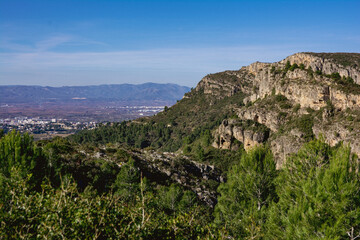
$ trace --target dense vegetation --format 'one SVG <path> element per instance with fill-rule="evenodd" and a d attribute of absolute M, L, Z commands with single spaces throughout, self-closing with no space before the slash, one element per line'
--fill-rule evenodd
<path fill-rule="evenodd" d="M 290 157 L 282 170 L 276 170 L 272 154 L 267 146 L 260 146 L 247 153 L 242 153 L 236 157 L 236 162 L 227 173 L 227 181 L 218 187 L 219 199 L 214 211 L 198 201 L 195 194 L 171 183 L 160 185 L 145 179 L 133 160 L 122 150 L 113 155 L 120 159 L 116 164 L 109 160 L 98 159 L 96 163 L 85 157 L 78 156 L 74 148 L 86 146 L 72 145 L 66 140 L 58 139 L 48 142 L 40 142 L 35 144 L 29 136 L 12 132 L 0 138 L 0 239 L 34 238 L 99 239 L 117 238 L 122 239 L 225 239 L 233 238 L 242 239 L 355 239 L 360 233 L 360 189 L 359 162 L 346 146 L 329 147 L 323 140 L 314 140 L 304 145 L 298 153 Z M 91 168 L 96 172 L 95 176 L 106 178 L 102 187 L 98 185 L 100 181 L 93 176 L 85 178 Z M 83 169 L 81 165 L 86 165 L 90 169 Z M 82 164 L 75 162 L 81 160 Z"/>
<path fill-rule="evenodd" d="M 223 119 L 231 116 L 231 109 L 235 106 L 241 106 L 244 95 L 240 92 L 233 96 L 220 99 L 215 99 L 208 95 L 192 90 L 192 92 L 188 93 L 188 97 L 181 100 L 180 102 L 158 114 L 150 119 L 146 118 L 139 119 L 131 122 L 113 123 L 104 125 L 92 131 L 83 131 L 73 136 L 72 140 L 79 143 L 99 142 L 97 143 L 120 142 L 125 143 L 129 146 L 133 146 L 139 148 L 151 147 L 165 151 L 176 151 L 185 144 L 189 144 L 200 138 L 202 133 L 209 131 L 220 124 Z"/>
<path fill-rule="evenodd" d="M 328 98 L 320 109 L 304 108 L 282 95 L 276 93 L 275 86 L 272 92 L 254 101 L 248 99 L 243 103 L 247 95 L 241 92 L 261 91 L 249 81 L 255 76 L 238 77 L 242 70 L 211 74 L 205 77 L 223 84 L 206 83 L 200 84 L 176 104 L 153 117 L 118 123 L 106 123 L 91 131 L 83 131 L 68 138 L 55 138 L 51 140 L 34 142 L 30 135 L 13 132 L 6 134 L 0 130 L 0 239 L 36 238 L 67 239 L 317 239 L 360 239 L 360 165 L 358 157 L 351 153 L 350 148 L 340 143 L 333 147 L 328 146 L 323 139 L 317 139 L 313 129 L 321 122 L 325 128 L 328 122 L 339 123 L 350 132 L 358 129 L 359 111 L 350 109 L 338 112 Z M 285 76 L 290 71 L 305 70 L 312 82 L 326 80 L 330 85 L 347 93 L 358 91 L 359 86 L 350 78 L 341 77 L 339 73 L 327 74 L 287 62 L 283 68 L 272 67 L 270 71 L 283 87 L 288 80 Z M 291 134 L 284 141 L 294 141 L 299 147 L 305 142 L 300 150 L 283 159 L 275 159 L 270 149 L 279 154 L 270 141 Z M 247 132 L 249 141 L 257 141 L 255 135 L 269 139 L 246 152 L 242 142 L 238 141 Z M 263 109 L 274 122 L 265 126 L 258 115 Z M 218 149 L 211 146 L 226 140 L 232 150 Z M 241 110 L 256 113 L 255 117 L 241 117 Z M 284 165 L 278 170 L 276 161 L 284 161 Z M 336 55 L 337 61 L 342 61 L 341 55 Z M 236 84 L 241 87 L 236 89 L 230 84 Z M 339 137 L 340 133 L 335 130 L 334 136 Z"/>
<path fill-rule="evenodd" d="M 97 239 L 119 238 L 124 239 L 137 239 L 142 238 L 149 239 L 194 238 L 198 236 L 220 236 L 221 232 L 214 232 L 207 223 L 211 220 L 211 215 L 206 206 L 200 204 L 194 193 L 185 190 L 175 184 L 163 185 L 157 185 L 145 179 L 130 157 L 120 168 L 103 160 L 100 167 L 93 165 L 91 170 L 97 172 L 96 176 L 99 178 L 107 176 L 108 181 L 101 181 L 103 185 L 101 191 L 97 191 L 99 180 L 94 177 L 86 179 L 78 175 L 92 174 L 90 170 L 79 166 L 72 166 L 72 162 L 79 156 L 72 156 L 67 140 L 58 139 L 53 142 L 43 143 L 37 146 L 27 134 L 21 135 L 15 132 L 11 132 L 0 139 L 0 239 L 36 238 Z M 88 167 L 92 163 L 85 163 Z"/>

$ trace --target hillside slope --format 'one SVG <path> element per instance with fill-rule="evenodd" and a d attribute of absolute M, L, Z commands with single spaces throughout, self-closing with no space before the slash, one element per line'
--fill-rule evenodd
<path fill-rule="evenodd" d="M 173 151 L 182 150 L 185 154 L 202 155 L 199 159 L 210 162 L 212 149 L 247 150 L 258 144 L 269 144 L 276 158 L 277 167 L 281 167 L 286 157 L 295 152 L 306 142 L 314 138 L 324 137 L 327 142 L 333 146 L 341 142 L 348 143 L 354 152 L 360 155 L 360 71 L 359 61 L 360 53 L 297 53 L 275 63 L 264 63 L 256 62 L 239 70 L 210 74 L 204 77 L 199 83 L 195 89 L 185 95 L 183 99 L 172 107 L 153 117 L 140 119 L 136 121 L 103 126 L 93 131 L 82 132 L 72 138 L 79 142 L 86 142 L 95 139 L 101 143 L 114 142 L 122 142 L 132 146 L 143 148 L 150 147 L 164 151 Z"/>

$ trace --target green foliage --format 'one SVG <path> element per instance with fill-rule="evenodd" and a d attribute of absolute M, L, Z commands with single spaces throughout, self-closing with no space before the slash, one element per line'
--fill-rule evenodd
<path fill-rule="evenodd" d="M 224 172 L 228 171 L 231 166 L 238 162 L 241 157 L 243 153 L 243 148 L 239 148 L 239 150 L 237 151 L 225 150 L 209 147 L 204 150 L 204 157 L 201 161 L 216 166 Z"/>
<path fill-rule="evenodd" d="M 115 143 L 123 143 L 131 147 L 142 148 L 151 147 L 165 151 L 175 151 L 184 146 L 182 139 L 189 136 L 189 142 L 193 142 L 197 139 L 201 138 L 205 135 L 210 136 L 205 132 L 218 126 L 224 118 L 227 118 L 229 113 L 234 106 L 243 106 L 244 93 L 238 92 L 233 95 L 234 96 L 217 99 L 200 91 L 194 90 L 187 94 L 188 98 L 185 98 L 167 110 L 160 113 L 150 119 L 143 118 L 136 121 L 131 121 L 119 123 L 106 124 L 98 127 L 99 128 L 89 131 L 82 131 L 70 137 L 73 142 L 84 144 L 94 142 L 98 144 Z"/>
<path fill-rule="evenodd" d="M 285 73 L 290 70 L 290 71 L 294 71 L 297 67 L 298 68 L 300 67 L 295 63 L 291 65 L 290 62 L 291 61 L 287 61 L 284 68 L 284 73 Z"/>
<path fill-rule="evenodd" d="M 222 232 L 210 227 L 207 223 L 208 219 L 203 207 L 185 207 L 174 215 L 169 215 L 155 207 L 156 200 L 151 193 L 144 193 L 130 202 L 123 201 L 119 196 L 111 194 L 100 195 L 88 188 L 83 192 L 79 192 L 72 179 L 63 179 L 58 190 L 49 185 L 44 183 L 42 191 L 29 193 L 28 180 L 21 177 L 13 167 L 12 178 L 6 180 L 7 196 L 12 200 L 6 203 L 0 195 L 0 239 L 18 239 L 22 238 L 29 239 L 111 239 L 183 239 L 208 238 L 212 236 L 220 236 Z M 4 185 L 0 185 L 0 189 L 4 190 Z M 186 193 L 182 196 L 189 198 Z"/>
<path fill-rule="evenodd" d="M 315 140 L 305 145 L 295 156 L 287 160 L 287 164 L 276 181 L 279 201 L 272 206 L 267 223 L 266 223 L 268 231 L 267 236 L 271 239 L 318 239 L 319 237 L 327 239 L 344 239 L 350 237 L 352 240 L 360 231 L 360 199 L 359 190 L 360 186 L 359 177 L 359 164 L 355 157 L 352 156 L 348 147 L 341 146 L 339 149 L 333 150 L 321 140 Z"/>
<path fill-rule="evenodd" d="M 119 173 L 117 174 L 116 179 L 113 185 L 113 187 L 115 194 L 126 201 L 130 201 L 134 199 L 137 194 L 139 193 L 140 189 L 139 182 L 140 184 L 140 174 L 138 170 L 135 166 L 135 163 L 131 156 L 127 163 L 122 166 Z"/>
<path fill-rule="evenodd" d="M 216 81 L 221 82 L 238 82 L 239 80 L 239 78 L 235 75 L 229 74 L 226 72 L 217 72 L 219 73 L 210 74 L 206 76 Z"/>
<path fill-rule="evenodd" d="M 163 211 L 164 211 L 170 214 L 177 213 L 186 209 L 186 208 L 193 207 L 196 205 L 196 196 L 193 192 L 187 191 L 184 192 L 180 187 L 174 184 L 172 184 L 168 187 L 163 186 L 159 189 L 158 194 L 157 207 Z"/>
<path fill-rule="evenodd" d="M 130 157 L 129 153 L 128 153 L 123 149 L 120 148 L 119 150 L 118 148 L 115 154 L 115 158 L 116 156 L 117 160 L 124 162 L 126 162 L 129 158 Z"/>
<path fill-rule="evenodd" d="M 278 94 L 280 95 L 275 95 L 275 101 L 279 104 L 280 108 L 285 109 L 289 109 L 293 106 L 292 105 L 285 96 Z"/>
<path fill-rule="evenodd" d="M 286 118 L 288 114 L 285 112 L 279 112 L 278 115 L 278 119 L 285 119 Z"/>
<path fill-rule="evenodd" d="M 287 72 L 290 68 L 291 66 L 290 61 L 287 61 L 285 65 L 284 71 Z"/>
<path fill-rule="evenodd" d="M 306 70 L 308 75 L 312 78 L 314 77 L 314 72 L 311 66 L 309 66 L 307 70 Z"/>
<path fill-rule="evenodd" d="M 349 120 L 350 122 L 354 121 L 354 117 L 350 115 L 346 118 L 348 122 Z"/>
<path fill-rule="evenodd" d="M 272 89 L 271 95 L 274 96 L 276 95 L 276 90 L 274 86 Z"/>
<path fill-rule="evenodd" d="M 90 186 L 101 193 L 109 190 L 114 181 L 119 170 L 119 168 L 113 161 L 104 161 L 96 157 L 91 156 L 90 152 L 96 151 L 99 156 L 105 153 L 105 150 L 91 146 L 81 146 L 81 150 L 75 148 L 80 148 L 80 146 L 70 143 L 68 139 L 62 138 L 56 138 L 49 142 L 38 143 L 38 145 L 42 145 L 42 149 L 47 160 L 47 177 L 54 186 L 60 186 L 61 176 L 70 175 L 76 182 L 79 188 L 83 190 L 87 187 Z M 123 158 L 128 154 L 121 149 L 117 150 L 110 148 L 108 153 L 109 155 L 111 151 L 117 161 L 124 161 Z"/>
<path fill-rule="evenodd" d="M 46 161 L 40 148 L 34 147 L 33 139 L 27 133 L 23 135 L 15 131 L 13 131 L 8 134 L 4 136 L 0 139 L 0 174 L 6 177 L 9 177 L 13 168 L 16 168 L 20 173 L 22 177 L 30 176 L 31 182 L 33 184 L 35 184 L 34 187 L 38 187 L 43 178 L 46 174 Z"/>
<path fill-rule="evenodd" d="M 314 120 L 312 115 L 310 114 L 304 114 L 306 115 L 301 115 L 301 116 L 293 120 L 290 124 L 292 126 L 297 128 L 304 133 L 304 136 L 303 136 L 306 140 L 310 140 L 313 139 L 314 135 L 312 128 L 314 123 Z"/>
<path fill-rule="evenodd" d="M 335 148 L 330 147 L 321 140 L 314 140 L 306 144 L 299 152 L 288 159 L 283 169 L 277 171 L 272 154 L 267 147 L 259 146 L 246 153 L 215 149 L 206 147 L 208 132 L 203 131 L 200 138 L 190 139 L 205 152 L 202 161 L 215 162 L 226 167 L 233 166 L 227 174 L 227 181 L 218 187 L 218 203 L 215 209 L 215 219 L 211 218 L 212 210 L 202 205 L 194 193 L 174 184 L 162 185 L 153 183 L 142 177 L 133 160 L 123 161 L 128 152 L 111 144 L 107 154 L 112 154 L 119 162 L 120 168 L 103 159 L 92 160 L 87 154 L 81 155 L 68 140 L 59 138 L 53 141 L 34 144 L 30 136 L 12 132 L 0 138 L 0 239 L 57 239 L 61 238 L 70 239 L 222 239 L 343 239 L 347 238 L 354 239 L 360 232 L 360 168 L 358 158 L 351 154 L 349 147 L 340 145 Z M 293 123 L 298 127 L 302 124 L 311 125 L 306 118 Z M 218 184 L 215 180 L 198 183 L 211 185 L 213 190 Z M 90 147 L 95 152 L 107 152 L 102 148 Z M 187 163 L 180 160 L 174 167 L 178 168 Z"/>
<path fill-rule="evenodd" d="M 258 102 L 257 103 L 257 107 L 265 107 L 270 109 L 273 110 L 289 109 L 292 108 L 292 103 L 283 95 L 279 94 L 275 94 L 275 88 L 273 88 L 273 91 L 271 96 L 266 97 Z M 277 108 L 280 107 L 280 109 Z"/>
<path fill-rule="evenodd" d="M 287 98 L 283 95 L 279 95 L 281 94 L 275 96 L 275 100 L 278 102 L 283 102 L 287 101 Z"/>
<path fill-rule="evenodd" d="M 183 148 L 183 152 L 186 156 L 186 154 L 190 154 L 192 150 L 191 146 L 187 145 Z"/>
<path fill-rule="evenodd" d="M 197 149 L 196 150 L 196 155 L 199 161 L 203 161 L 205 157 L 205 152 L 203 147 L 200 146 L 202 145 L 198 145 Z"/>
<path fill-rule="evenodd" d="M 353 93 L 357 94 L 359 92 L 360 88 L 360 86 L 357 84 L 355 82 L 351 77 L 345 77 L 344 75 L 342 78 L 338 72 L 327 75 L 325 76 L 328 77 L 333 81 L 333 82 L 337 84 L 337 87 L 344 91 L 348 93 Z"/>
<path fill-rule="evenodd" d="M 272 66 L 271 70 L 269 71 L 272 73 L 274 73 L 276 69 L 275 66 Z"/>
<path fill-rule="evenodd" d="M 292 65 L 291 66 L 289 69 L 291 71 L 293 71 L 297 68 L 299 68 L 299 66 L 295 63 Z"/>
<path fill-rule="evenodd" d="M 219 197 L 215 212 L 215 221 L 220 225 L 224 224 L 229 229 L 233 236 L 243 239 L 258 239 L 264 237 L 264 225 L 267 208 L 276 196 L 274 191 L 275 187 L 273 180 L 276 176 L 276 172 L 275 163 L 272 155 L 269 149 L 261 146 L 255 148 L 248 153 L 243 155 L 239 163 L 233 166 L 229 172 L 227 182 L 220 185 L 218 189 L 221 196 Z"/>
<path fill-rule="evenodd" d="M 206 207 L 199 205 L 196 195 L 177 186 L 164 187 L 154 186 L 145 179 L 141 179 L 132 159 L 123 165 L 117 175 L 112 174 L 115 167 L 104 161 L 90 167 L 85 160 L 79 167 L 71 166 L 70 162 L 63 162 L 73 154 L 77 154 L 66 140 L 57 139 L 49 143 L 43 142 L 38 144 L 43 146 L 45 152 L 44 156 L 53 160 L 43 167 L 46 173 L 56 165 L 60 167 L 59 184 L 53 184 L 51 176 L 45 179 L 42 175 L 36 175 L 36 169 L 38 158 L 33 158 L 34 151 L 41 151 L 27 135 L 23 135 L 13 132 L 1 138 L 1 147 L 0 197 L 0 239 L 33 239 L 37 238 L 50 239 L 56 239 L 60 238 L 71 239 L 175 239 L 216 238 L 225 234 L 222 230 L 209 225 L 210 217 L 210 212 Z M 102 179 L 105 175 L 113 179 L 113 192 L 103 187 L 106 192 L 100 194 L 94 188 L 98 182 L 107 185 L 107 180 Z M 98 173 L 90 177 L 99 179 L 88 180 L 85 189 L 77 184 L 86 173 L 94 171 Z M 16 156 L 21 156 L 19 160 L 28 159 L 34 168 L 27 167 L 28 161 L 18 161 Z M 40 182 L 39 189 L 33 188 L 34 182 Z M 65 154 L 67 150 L 74 151 L 70 156 Z M 81 168 L 82 164 L 90 168 Z"/>
<path fill-rule="evenodd" d="M 335 109 L 335 107 L 329 99 L 327 102 L 326 100 L 326 108 L 331 112 L 333 112 Z"/>
<path fill-rule="evenodd" d="M 336 73 L 332 73 L 330 76 L 331 79 L 335 81 L 337 81 L 341 80 L 341 77 L 339 73 L 337 71 Z"/>
<path fill-rule="evenodd" d="M 301 105 L 300 104 L 296 104 L 293 108 L 293 112 L 297 113 L 299 111 L 301 107 Z"/>

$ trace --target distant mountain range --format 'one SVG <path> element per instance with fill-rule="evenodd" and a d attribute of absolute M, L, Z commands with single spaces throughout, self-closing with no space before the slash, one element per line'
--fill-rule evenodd
<path fill-rule="evenodd" d="M 0 104 L 17 103 L 32 103 L 55 102 L 65 102 L 77 100 L 102 101 L 165 101 L 176 102 L 176 100 L 180 100 L 186 92 L 190 91 L 189 87 L 172 84 L 145 83 L 136 85 L 132 84 L 94 85 L 96 86 L 73 86 L 55 87 L 33 86 L 12 85 L 4 86 L 0 86 Z"/>

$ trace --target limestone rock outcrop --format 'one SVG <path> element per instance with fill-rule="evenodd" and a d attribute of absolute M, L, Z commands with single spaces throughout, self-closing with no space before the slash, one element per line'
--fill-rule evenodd
<path fill-rule="evenodd" d="M 229 97 L 240 91 L 243 92 L 247 92 L 251 90 L 248 85 L 253 81 L 253 75 L 249 75 L 247 71 L 243 70 L 238 71 L 226 71 L 221 73 L 211 74 L 204 77 L 199 83 L 195 89 L 197 91 L 202 91 L 206 94 L 210 94 L 215 97 L 220 98 Z"/>
<path fill-rule="evenodd" d="M 216 139 L 213 144 L 213 147 L 223 149 L 230 149 L 235 150 L 239 148 L 238 144 L 234 143 L 235 138 L 238 142 L 242 143 L 245 150 L 248 150 L 255 146 L 260 144 L 264 142 L 268 139 L 269 135 L 269 131 L 266 127 L 256 126 L 255 127 L 256 123 L 250 123 L 244 124 L 244 122 L 238 119 L 225 119 L 219 127 L 214 134 Z"/>
<path fill-rule="evenodd" d="M 328 143 L 333 146 L 341 141 L 350 145 L 352 151 L 360 156 L 360 123 L 350 127 L 344 124 L 344 119 L 327 120 L 327 111 L 338 113 L 350 112 L 360 120 L 360 54 L 353 53 L 297 53 L 275 63 L 266 63 L 256 62 L 237 71 L 227 71 L 223 73 L 211 74 L 204 78 L 197 87 L 196 91 L 202 91 L 206 94 L 215 94 L 218 98 L 232 96 L 240 92 L 245 95 L 243 102 L 245 106 L 234 109 L 238 119 L 226 119 L 214 132 L 215 141 L 212 146 L 223 149 L 237 149 L 236 140 L 243 144 L 246 150 L 255 145 L 268 142 L 277 160 L 278 168 L 282 165 L 288 155 L 297 151 L 301 145 L 312 137 L 319 137 L 323 135 Z M 252 121 L 264 126 L 270 130 L 267 134 L 260 134 L 252 129 L 247 129 L 242 126 L 238 126 L 240 121 Z M 283 95 L 287 100 L 286 104 L 282 103 L 269 102 L 270 96 Z M 279 108 L 279 104 L 284 106 Z"/>
<path fill-rule="evenodd" d="M 356 153 L 360 158 L 360 124 L 358 118 L 354 121 L 349 121 L 349 116 L 342 119 L 339 119 L 335 117 L 330 118 L 323 121 L 318 121 L 314 124 L 313 129 L 314 134 L 318 138 L 323 137 L 330 146 L 334 146 L 342 142 L 342 143 L 351 147 L 352 152 Z"/>
<path fill-rule="evenodd" d="M 331 56 L 336 54 L 329 53 L 327 58 L 318 56 L 322 54 L 310 53 L 297 53 L 290 56 L 281 61 L 284 65 L 288 60 L 292 64 L 296 63 L 297 65 L 304 64 L 306 68 L 310 67 L 315 71 L 320 71 L 326 74 L 330 74 L 338 72 L 340 76 L 349 77 L 353 78 L 356 83 L 360 85 L 360 72 L 359 68 L 356 68 L 352 66 L 345 66 L 336 62 Z M 352 53 L 341 53 L 346 56 Z"/>

